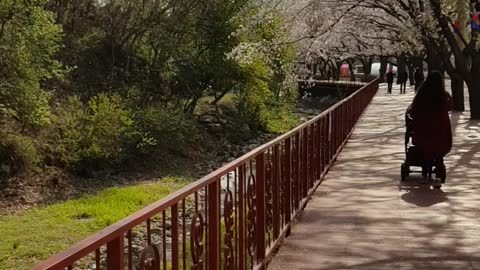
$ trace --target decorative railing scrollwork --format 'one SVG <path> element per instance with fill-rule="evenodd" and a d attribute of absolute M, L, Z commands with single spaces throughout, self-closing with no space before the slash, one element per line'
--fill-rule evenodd
<path fill-rule="evenodd" d="M 161 261 L 160 253 L 158 247 L 154 244 L 150 244 L 144 249 L 140 257 L 139 266 L 139 270 L 156 270 L 160 269 L 160 265 Z"/>
<path fill-rule="evenodd" d="M 291 202 L 292 208 L 293 210 L 297 206 L 298 200 L 297 202 L 298 190 L 297 180 L 298 170 L 298 158 L 296 154 L 297 152 L 297 148 L 295 145 L 292 150 L 292 171 L 291 182 L 292 184 L 291 189 L 292 198 Z"/>
<path fill-rule="evenodd" d="M 273 164 L 271 160 L 271 159 L 267 162 L 266 171 L 265 183 L 266 189 L 266 232 L 268 236 L 268 242 L 272 241 L 271 240 L 271 236 L 269 232 L 271 232 L 273 228 Z"/>
<path fill-rule="evenodd" d="M 255 176 L 251 174 L 248 180 L 247 195 L 247 205 L 248 209 L 247 218 L 248 223 L 247 224 L 247 230 L 248 250 L 248 254 L 253 258 L 255 254 L 256 250 L 255 227 L 256 223 L 256 204 L 255 181 Z"/>
<path fill-rule="evenodd" d="M 233 227 L 234 223 L 233 214 L 233 195 L 231 191 L 232 190 L 228 190 L 225 195 L 224 204 L 224 220 L 225 226 L 224 249 L 224 269 L 228 270 L 229 269 L 233 269 L 234 250 L 233 247 Z"/>
<path fill-rule="evenodd" d="M 290 151 L 290 149 L 287 150 L 284 144 L 283 149 L 280 153 L 281 153 L 281 173 L 280 177 L 281 185 L 280 193 L 281 203 L 281 208 L 280 208 L 282 219 L 282 223 L 283 223 L 286 212 L 287 206 L 287 196 L 286 198 L 287 192 L 287 185 L 289 184 L 289 180 L 287 174 L 287 163 L 286 152 L 284 151 Z"/>
<path fill-rule="evenodd" d="M 204 226 L 205 226 L 203 217 L 201 213 L 195 213 L 191 223 L 190 234 L 190 245 L 191 255 L 192 261 L 191 270 L 203 270 L 203 260 L 202 258 L 204 250 L 203 240 L 204 236 Z"/>

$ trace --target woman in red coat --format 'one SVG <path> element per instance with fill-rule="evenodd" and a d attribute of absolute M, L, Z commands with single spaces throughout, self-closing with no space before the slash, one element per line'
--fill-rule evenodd
<path fill-rule="evenodd" d="M 440 72 L 435 71 L 428 75 L 426 80 L 419 89 L 415 97 L 411 106 L 411 116 L 413 119 L 412 127 L 413 131 L 413 143 L 415 146 L 415 151 L 419 158 L 427 162 L 434 161 L 439 162 L 443 161 L 443 157 L 447 155 L 450 151 L 452 146 L 452 135 L 449 112 L 452 108 L 452 98 L 445 90 L 443 77 Z"/>

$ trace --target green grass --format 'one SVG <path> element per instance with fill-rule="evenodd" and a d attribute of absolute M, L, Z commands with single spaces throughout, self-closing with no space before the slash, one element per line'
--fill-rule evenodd
<path fill-rule="evenodd" d="M 219 102 L 219 105 L 221 105 L 233 107 L 235 103 L 235 95 L 231 93 L 227 93 Z"/>
<path fill-rule="evenodd" d="M 286 112 L 279 111 L 271 113 L 272 117 L 270 117 L 267 123 L 267 130 L 269 133 L 278 134 L 282 134 L 287 132 L 294 128 L 300 124 L 301 124 L 300 119 L 301 118 L 292 113 Z"/>
<path fill-rule="evenodd" d="M 202 98 L 198 101 L 198 105 L 195 112 L 199 113 L 204 113 L 206 109 L 212 107 L 211 103 L 214 101 L 214 97 L 210 96 L 207 96 Z M 231 93 L 227 93 L 220 101 L 218 101 L 217 105 L 227 107 L 231 109 L 235 109 L 235 95 Z"/>
<path fill-rule="evenodd" d="M 183 187 L 189 179 L 179 178 L 164 178 L 162 182 L 123 188 L 112 188 L 101 191 L 95 195 L 26 211 L 16 215 L 0 217 L 0 268 L 5 270 L 10 269 L 31 269 L 36 263 L 49 257 L 54 254 L 67 248 L 73 244 L 115 222 Z"/>

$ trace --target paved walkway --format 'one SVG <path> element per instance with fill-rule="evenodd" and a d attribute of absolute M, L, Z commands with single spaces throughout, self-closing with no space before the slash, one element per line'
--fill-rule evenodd
<path fill-rule="evenodd" d="M 454 127 L 454 149 L 446 159 L 448 174 L 447 182 L 441 190 L 434 190 L 427 184 L 420 184 L 419 177 L 411 177 L 407 183 L 400 183 L 400 165 L 403 159 L 404 113 L 413 96 L 411 87 L 407 95 L 401 95 L 395 86 L 393 95 L 386 95 L 386 88 L 383 84 L 378 93 L 337 162 L 311 200 L 298 224 L 294 225 L 291 235 L 280 249 L 269 268 L 277 270 L 282 269 L 389 269 L 480 269 L 480 122 L 468 121 L 468 113 L 453 113 L 452 120 Z"/>

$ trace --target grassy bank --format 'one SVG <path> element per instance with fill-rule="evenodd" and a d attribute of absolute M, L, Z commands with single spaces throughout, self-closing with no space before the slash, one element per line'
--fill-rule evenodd
<path fill-rule="evenodd" d="M 35 264 L 68 247 L 85 237 L 90 235 L 144 207 L 162 198 L 184 186 L 188 181 L 188 179 L 170 177 L 163 179 L 161 183 L 152 183 L 126 188 L 112 188 L 104 190 L 92 196 L 86 196 L 82 198 L 27 211 L 20 214 L 0 218 L 0 268 L 6 270 L 31 269 Z"/>

